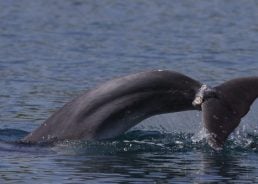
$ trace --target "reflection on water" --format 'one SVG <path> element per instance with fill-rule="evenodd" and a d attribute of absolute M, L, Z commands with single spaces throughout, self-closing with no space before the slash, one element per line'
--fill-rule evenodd
<path fill-rule="evenodd" d="M 75 179 L 79 176 L 80 179 L 96 181 L 108 182 L 111 177 L 117 182 L 127 181 L 134 182 L 166 182 L 170 183 L 178 181 L 179 182 L 185 182 L 194 181 L 198 183 L 221 182 L 226 181 L 239 182 L 244 181 L 253 182 L 257 182 L 256 173 L 257 155 L 253 153 L 246 154 L 241 152 L 231 153 L 216 153 L 196 151 L 193 150 L 189 152 L 176 152 L 168 154 L 156 153 L 123 153 L 115 155 L 101 156 L 90 156 L 62 157 L 55 160 L 59 167 L 64 168 L 64 172 L 71 174 L 70 177 Z M 252 161 L 248 159 L 254 160 L 254 163 L 248 164 L 243 163 L 242 159 Z"/>
<path fill-rule="evenodd" d="M 116 155 L 78 156 L 60 156 L 47 155 L 47 157 L 43 155 L 35 156 L 31 157 L 22 155 L 23 159 L 14 158 L 8 160 L 10 164 L 8 170 L 0 169 L 3 176 L 11 176 L 10 174 L 15 173 L 11 180 L 24 181 L 24 176 L 44 179 L 46 182 L 77 183 L 84 182 L 117 183 L 127 182 L 131 183 L 152 182 L 161 182 L 170 183 L 195 181 L 195 183 L 200 183 L 233 182 L 248 182 L 257 183 L 257 177 L 256 171 L 257 167 L 257 155 L 252 153 L 218 153 L 220 154 L 202 152 L 200 151 L 182 152 L 176 152 L 172 154 L 152 153 L 143 153 L 139 154 L 131 153 L 124 153 Z M 249 163 L 243 163 L 243 160 L 249 160 Z M 35 164 L 38 166 L 35 171 Z M 2 178 L 1 181 L 8 181 Z M 20 165 L 20 161 L 25 164 Z M 5 167 L 3 162 L 2 166 Z"/>
<path fill-rule="evenodd" d="M 246 1 L 224 0 L 166 0 L 162 1 L 146 0 L 139 1 L 95 0 L 73 0 L 53 1 L 49 0 L 39 1 L 21 0 L 0 1 L 0 130 L 0 154 L 1 158 L 0 169 L 0 183 L 84 183 L 88 181 L 92 183 L 193 183 L 242 183 L 246 182 L 257 183 L 257 112 L 258 102 L 254 105 L 251 111 L 241 124 L 240 130 L 246 134 L 236 132 L 230 139 L 222 152 L 216 153 L 209 149 L 205 141 L 193 142 L 191 136 L 199 132 L 202 126 L 199 114 L 195 112 L 178 113 L 150 118 L 133 130 L 145 130 L 144 135 L 140 132 L 126 135 L 117 140 L 97 143 L 61 143 L 53 147 L 20 145 L 9 142 L 20 139 L 35 128 L 52 113 L 75 96 L 103 81 L 114 77 L 151 69 L 169 69 L 181 72 L 210 85 L 215 85 L 231 78 L 258 74 L 257 50 L 258 46 L 258 3 L 254 0 Z"/>
<path fill-rule="evenodd" d="M 46 146 L 28 145 L 5 143 L 0 144 L 0 153 L 2 160 L 0 171 L 4 177 L 0 179 L 3 182 L 7 181 L 9 176 L 11 180 L 13 180 L 26 183 L 24 176 L 29 177 L 40 178 L 47 182 L 78 183 L 85 181 L 89 182 L 106 183 L 121 183 L 126 182 L 131 183 L 154 182 L 177 183 L 184 182 L 205 183 L 228 182 L 257 182 L 257 152 L 254 147 L 242 145 L 235 146 L 232 142 L 227 144 L 222 152 L 214 152 L 205 141 L 196 143 L 192 141 L 192 134 L 163 134 L 156 132 L 134 131 L 114 140 L 95 142 L 85 142 L 83 141 L 58 143 L 56 146 Z M 254 135 L 251 140 L 256 143 L 257 139 Z M 15 177 L 11 177 L 11 173 L 15 173 Z"/>
<path fill-rule="evenodd" d="M 169 183 L 180 182 L 186 182 L 193 181 L 197 183 L 210 183 L 231 181 L 233 182 L 257 182 L 257 154 L 252 152 L 247 153 L 239 152 L 235 150 L 231 152 L 224 151 L 219 153 L 216 153 L 210 150 L 208 151 L 202 151 L 201 149 L 193 150 L 182 152 L 176 152 L 178 151 L 167 153 L 158 152 L 148 153 L 129 153 L 125 152 L 112 155 L 98 156 L 83 156 L 68 158 L 66 157 L 55 160 L 59 164 L 69 170 L 71 169 L 83 175 L 84 179 L 95 181 L 109 182 L 109 178 L 115 178 L 115 181 L 120 182 L 124 181 L 137 182 L 165 182 Z M 243 162 L 243 160 L 248 161 L 248 163 Z"/>

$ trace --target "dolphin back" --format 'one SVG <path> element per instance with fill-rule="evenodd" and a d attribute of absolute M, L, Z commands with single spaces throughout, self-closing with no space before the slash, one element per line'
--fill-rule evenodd
<path fill-rule="evenodd" d="M 46 142 L 54 140 L 64 140 L 85 139 L 87 140 L 112 138 L 121 134 L 130 128 L 148 117 L 159 114 L 179 111 L 192 110 L 196 109 L 191 105 L 196 93 L 201 85 L 199 82 L 189 77 L 179 73 L 165 70 L 166 71 L 153 71 L 143 72 L 111 80 L 96 87 L 86 92 L 65 105 L 59 110 L 51 116 L 37 129 L 23 139 L 23 141 L 32 143 L 41 142 Z"/>

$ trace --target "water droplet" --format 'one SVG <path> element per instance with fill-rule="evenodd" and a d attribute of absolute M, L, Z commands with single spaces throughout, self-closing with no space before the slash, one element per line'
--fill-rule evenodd
<path fill-rule="evenodd" d="M 175 141 L 176 144 L 183 144 L 183 142 L 179 141 Z"/>
<path fill-rule="evenodd" d="M 215 115 L 212 116 L 213 118 L 218 120 L 219 118 Z"/>

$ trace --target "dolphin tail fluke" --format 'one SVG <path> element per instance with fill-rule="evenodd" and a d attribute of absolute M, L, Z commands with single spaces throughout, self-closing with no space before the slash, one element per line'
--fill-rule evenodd
<path fill-rule="evenodd" d="M 239 124 L 241 119 L 239 117 L 235 116 L 233 112 L 218 99 L 212 98 L 214 99 L 209 99 L 202 104 L 202 112 L 203 110 L 202 117 L 205 128 L 207 129 L 209 134 L 207 139 L 209 144 L 213 149 L 217 150 L 221 148 L 229 135 Z"/>
<path fill-rule="evenodd" d="M 209 133 L 208 141 L 211 147 L 217 149 L 221 147 L 224 143 L 227 138 L 234 129 L 240 124 L 241 118 L 247 114 L 252 104 L 258 95 L 258 77 L 250 77 L 244 78 L 234 79 L 226 82 L 214 88 L 216 90 L 217 96 L 216 98 L 210 98 L 202 103 L 203 119 L 204 125 Z"/>

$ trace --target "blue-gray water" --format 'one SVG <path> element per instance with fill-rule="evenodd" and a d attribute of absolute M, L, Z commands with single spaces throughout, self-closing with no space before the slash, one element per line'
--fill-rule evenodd
<path fill-rule="evenodd" d="M 31 146 L 7 143 L 2 141 L 16 141 L 35 128 L 53 112 L 71 99 L 85 90 L 111 78 L 141 71 L 156 69 L 168 69 L 181 72 L 210 85 L 215 85 L 232 78 L 245 76 L 258 75 L 258 4 L 256 0 L 160 0 L 125 1 L 105 0 L 59 0 L 55 1 L 47 0 L 0 0 L 0 151 L 0 183 L 145 183 L 258 183 L 258 132 L 257 102 L 227 143 L 223 151 L 216 153 L 210 149 L 205 140 L 201 140 L 201 118 L 199 112 L 187 112 L 158 116 L 147 120 L 136 127 L 130 132 L 114 140 L 99 142 L 64 142 L 52 147 Z"/>

